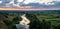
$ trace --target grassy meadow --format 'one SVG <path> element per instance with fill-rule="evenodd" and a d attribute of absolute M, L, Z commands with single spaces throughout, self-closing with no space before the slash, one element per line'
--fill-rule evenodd
<path fill-rule="evenodd" d="M 31 21 L 29 25 L 31 26 L 28 28 L 33 29 L 60 29 L 60 11 L 59 13 L 60 10 L 52 10 L 54 11 L 50 10 L 52 11 L 23 11 L 11 12 L 0 12 L 0 29 L 17 29 L 16 24 L 19 24 L 19 20 L 20 22 L 22 20 L 21 15 L 26 14 L 26 17 Z"/>

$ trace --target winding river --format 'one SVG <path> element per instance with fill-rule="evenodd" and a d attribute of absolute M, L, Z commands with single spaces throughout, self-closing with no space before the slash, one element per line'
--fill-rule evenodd
<path fill-rule="evenodd" d="M 19 29 L 29 29 L 29 25 L 28 24 L 30 23 L 29 19 L 26 18 L 26 14 L 24 14 L 20 17 L 22 18 L 22 22 L 21 20 L 19 24 L 16 24 L 16 27 Z"/>

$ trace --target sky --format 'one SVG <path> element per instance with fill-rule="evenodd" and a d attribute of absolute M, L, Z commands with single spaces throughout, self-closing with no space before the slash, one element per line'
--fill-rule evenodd
<path fill-rule="evenodd" d="M 30 8 L 30 6 L 34 8 L 60 8 L 60 0 L 0 0 L 0 7 L 22 7 L 29 6 Z"/>

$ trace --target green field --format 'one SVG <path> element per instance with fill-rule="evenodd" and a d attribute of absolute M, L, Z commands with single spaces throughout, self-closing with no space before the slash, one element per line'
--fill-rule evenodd
<path fill-rule="evenodd" d="M 0 29 L 17 29 L 15 25 L 20 23 L 18 22 L 22 20 L 21 17 L 22 14 L 26 14 L 26 16 L 29 20 L 30 18 L 31 23 L 30 24 L 30 29 L 60 29 L 60 13 L 54 12 L 55 13 L 50 12 L 52 13 L 46 12 L 26 12 L 20 13 L 22 12 L 18 13 L 5 13 L 7 12 L 3 13 L 5 12 L 0 12 Z M 34 24 L 34 22 L 35 22 L 35 23 Z"/>

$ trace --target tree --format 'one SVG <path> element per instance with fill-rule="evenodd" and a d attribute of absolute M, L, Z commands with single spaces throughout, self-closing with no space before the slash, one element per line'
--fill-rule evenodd
<path fill-rule="evenodd" d="M 46 20 L 44 19 L 43 18 L 42 25 L 42 29 L 50 29 L 51 27 L 51 22 L 44 21 Z"/>
<path fill-rule="evenodd" d="M 30 24 L 29 28 L 32 29 L 41 29 L 40 23 L 41 24 L 40 20 L 35 16 L 37 15 L 31 14 L 26 13 L 26 17 L 30 20 L 30 22 L 29 26 Z"/>

